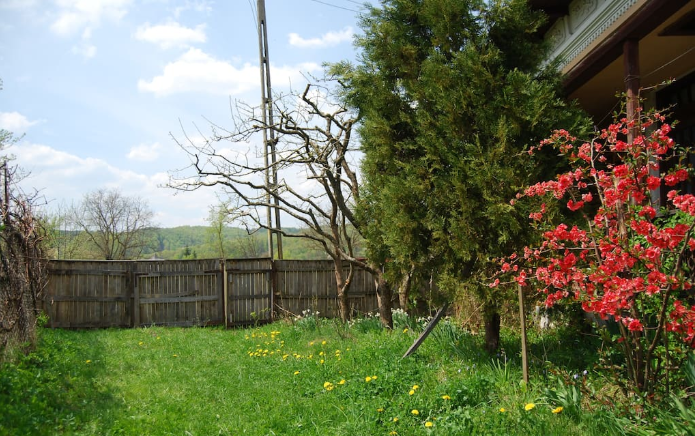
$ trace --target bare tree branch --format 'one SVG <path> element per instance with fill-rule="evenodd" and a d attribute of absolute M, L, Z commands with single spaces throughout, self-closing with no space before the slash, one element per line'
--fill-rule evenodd
<path fill-rule="evenodd" d="M 231 105 L 233 127 L 228 129 L 210 122 L 211 135 L 205 136 L 195 127 L 201 140 L 190 137 L 182 126 L 183 140 L 173 139 L 188 156 L 190 164 L 185 168 L 170 173 L 168 187 L 184 191 L 194 191 L 201 188 L 215 188 L 239 201 L 237 213 L 253 222 L 259 228 L 268 229 L 265 210 L 275 208 L 310 230 L 301 234 L 284 232 L 281 228 L 269 228 L 285 237 L 304 237 L 321 244 L 336 266 L 336 281 L 341 302 L 341 313 L 344 319 L 348 317 L 347 293 L 355 265 L 379 275 L 380 270 L 355 254 L 356 242 L 361 226 L 353 212 L 360 197 L 358 172 L 354 163 L 357 159 L 357 149 L 352 144 L 357 116 L 339 103 L 326 83 L 308 84 L 302 93 L 292 93 L 273 98 L 276 123 L 267 126 L 262 119 L 260 109 L 240 102 Z M 253 144 L 265 129 L 272 130 L 277 138 L 275 145 L 277 159 L 267 164 Z M 278 179 L 276 184 L 267 183 L 265 177 L 268 172 L 278 173 Z M 344 265 L 349 267 L 347 273 L 343 269 Z"/>

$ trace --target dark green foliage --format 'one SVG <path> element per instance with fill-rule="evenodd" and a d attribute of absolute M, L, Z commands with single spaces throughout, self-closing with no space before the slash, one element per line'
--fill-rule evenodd
<path fill-rule="evenodd" d="M 526 151 L 559 127 L 582 131 L 587 124 L 581 114 L 562 99 L 559 75 L 550 67 L 541 67 L 546 51 L 543 41 L 534 33 L 544 19 L 519 0 L 486 2 L 473 0 L 385 0 L 379 8 L 372 8 L 362 21 L 363 35 L 356 44 L 362 51 L 359 65 L 339 64 L 332 71 L 344 78 L 346 99 L 359 110 L 362 122 L 361 135 L 365 157 L 363 165 L 366 187 L 361 213 L 373 225 L 367 233 L 371 257 L 392 259 L 395 265 L 414 265 L 438 275 L 440 285 L 459 292 L 462 279 L 467 287 L 481 295 L 488 295 L 483 281 L 493 258 L 505 255 L 529 239 L 527 217 L 508 204 L 522 186 L 556 171 L 560 163 L 552 156 L 529 156 Z"/>

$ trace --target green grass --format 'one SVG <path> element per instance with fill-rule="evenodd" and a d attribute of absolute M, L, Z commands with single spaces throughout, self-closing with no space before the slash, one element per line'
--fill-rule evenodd
<path fill-rule="evenodd" d="M 26 357 L 2 365 L 0 375 L 0 435 L 352 435 L 487 435 L 569 435 L 618 434 L 633 423 L 605 406 L 584 406 L 558 376 L 549 373 L 547 364 L 535 366 L 530 387 L 522 384 L 516 341 L 512 335 L 504 336 L 505 353 L 492 359 L 483 353 L 479 339 L 444 322 L 414 355 L 404 360 L 401 356 L 417 336 L 418 324 L 411 321 L 390 332 L 382 331 L 374 319 L 363 319 L 348 327 L 334 321 L 306 319 L 245 330 L 156 328 L 84 331 L 40 330 L 38 348 Z M 563 359 L 568 377 L 582 369 L 591 344 L 556 344 L 563 339 L 532 338 L 532 351 L 543 357 Z M 584 384 L 596 383 L 592 373 L 581 377 Z M 534 404 L 535 408 L 525 411 L 526 404 Z M 564 411 L 552 413 L 560 405 Z"/>

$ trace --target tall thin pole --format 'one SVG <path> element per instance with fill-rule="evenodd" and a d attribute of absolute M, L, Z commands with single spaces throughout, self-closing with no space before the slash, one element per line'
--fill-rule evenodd
<path fill-rule="evenodd" d="M 523 382 L 528 384 L 529 380 L 528 363 L 527 338 L 526 327 L 526 323 L 524 302 L 523 287 L 520 285 L 518 285 L 518 289 L 519 311 L 520 315 L 521 337 L 521 344 L 522 366 Z"/>
<path fill-rule="evenodd" d="M 272 127 L 267 126 L 273 126 L 273 111 L 268 44 L 267 31 L 267 25 L 264 0 L 257 0 L 259 45 L 262 104 L 263 108 L 262 119 L 265 127 L 263 131 L 265 175 L 266 186 L 269 190 L 266 196 L 267 207 L 268 247 L 270 259 L 273 259 L 273 232 L 276 236 L 278 259 L 283 259 L 282 248 L 282 237 L 280 233 L 273 230 L 273 208 L 271 204 L 276 204 L 274 209 L 276 229 L 281 229 L 280 219 L 279 200 L 276 196 L 271 198 L 270 190 L 275 190 L 277 186 L 277 173 L 275 147 L 276 142 L 275 133 Z"/>
<path fill-rule="evenodd" d="M 636 39 L 626 39 L 623 44 L 623 50 L 624 78 L 627 98 L 626 107 L 626 117 L 628 122 L 636 121 L 638 116 L 637 111 L 639 104 L 640 73 L 639 60 L 639 41 Z M 639 127 L 635 127 L 628 130 L 628 143 L 632 142 L 639 132 Z"/>

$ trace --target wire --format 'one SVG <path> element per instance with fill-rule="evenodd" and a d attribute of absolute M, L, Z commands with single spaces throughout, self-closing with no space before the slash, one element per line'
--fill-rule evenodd
<path fill-rule="evenodd" d="M 252 0 L 248 0 L 248 3 L 251 10 L 252 15 L 254 19 L 254 22 L 257 23 L 258 21 L 256 8 L 254 6 Z"/>
<path fill-rule="evenodd" d="M 326 2 L 318 0 L 311 0 L 311 1 L 329 6 L 340 9 L 356 13 L 359 13 L 359 11 L 352 9 L 340 6 Z"/>
<path fill-rule="evenodd" d="M 691 47 L 691 48 L 659 67 L 644 75 L 641 77 L 645 78 L 653 74 L 669 65 L 678 60 L 692 51 L 695 50 L 695 47 Z"/>

